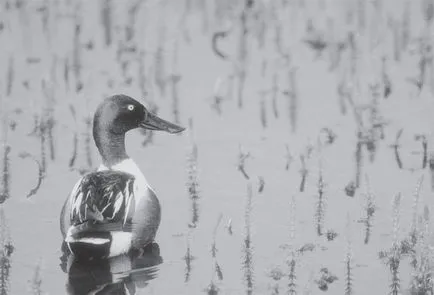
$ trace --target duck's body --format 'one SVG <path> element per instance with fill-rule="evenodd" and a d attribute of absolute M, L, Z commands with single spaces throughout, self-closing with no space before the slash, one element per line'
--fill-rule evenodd
<path fill-rule="evenodd" d="M 60 220 L 62 234 L 65 242 L 72 253 L 78 256 L 99 257 L 112 257 L 128 252 L 133 248 L 140 249 L 153 242 L 161 220 L 161 210 L 159 201 L 140 170 L 133 160 L 126 155 L 124 141 L 125 133 L 137 125 L 146 128 L 156 130 L 163 130 L 174 133 L 184 129 L 148 113 L 141 104 L 126 96 L 115 96 L 107 99 L 102 103 L 95 114 L 94 125 L 94 138 L 103 160 L 98 170 L 88 174 L 79 179 L 63 206 Z M 141 107 L 144 108 L 136 113 L 130 113 Z M 122 121 L 117 120 L 121 115 Z M 119 125 L 131 124 L 124 127 Z M 128 110 L 125 114 L 124 107 Z"/>

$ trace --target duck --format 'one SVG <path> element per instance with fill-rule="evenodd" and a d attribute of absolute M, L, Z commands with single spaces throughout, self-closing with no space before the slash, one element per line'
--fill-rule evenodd
<path fill-rule="evenodd" d="M 182 132 L 185 128 L 161 118 L 147 110 L 144 105 L 127 95 L 117 94 L 106 98 L 100 103 L 95 112 L 93 122 L 93 139 L 101 157 L 102 162 L 97 170 L 84 175 L 78 180 L 63 204 L 60 216 L 60 227 L 63 239 L 63 243 L 75 257 L 92 259 L 97 258 L 108 258 L 144 249 L 154 241 L 161 219 L 161 208 L 158 198 L 138 166 L 126 153 L 125 142 L 125 135 L 128 131 L 139 128 L 157 131 L 163 131 L 173 134 Z"/>

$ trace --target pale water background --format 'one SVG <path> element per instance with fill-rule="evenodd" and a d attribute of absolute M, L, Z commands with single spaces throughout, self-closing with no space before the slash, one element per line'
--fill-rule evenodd
<path fill-rule="evenodd" d="M 424 207 L 434 210 L 430 169 L 422 169 L 423 145 L 413 137 L 418 134 L 426 135 L 429 155 L 432 149 L 434 118 L 433 77 L 428 67 L 425 85 L 421 92 L 406 79 L 418 76 L 418 39 L 422 34 L 429 44 L 432 34 L 426 30 L 421 1 L 350 1 L 253 1 L 258 16 L 265 12 L 266 35 L 263 49 L 258 44 L 259 20 L 249 23 L 247 67 L 242 109 L 238 108 L 237 79 L 231 94 L 227 80 L 216 89 L 216 81 L 233 73 L 240 32 L 241 1 L 142 1 L 136 16 L 135 35 L 129 45 L 124 35 L 129 9 L 136 1 L 4 1 L 0 2 L 0 88 L 3 147 L 9 145 L 9 197 L 0 207 L 1 244 L 14 252 L 2 254 L 1 294 L 68 294 L 68 275 L 60 268 L 61 246 L 59 216 L 62 204 L 80 175 L 78 170 L 98 167 L 99 158 L 91 140 L 90 163 L 86 155 L 86 133 L 91 129 L 84 123 L 104 96 L 124 92 L 148 105 L 157 105 L 159 116 L 180 123 L 189 129 L 181 135 L 154 133 L 152 144 L 142 146 L 145 135 L 135 130 L 127 136 L 127 152 L 138 163 L 160 200 L 162 207 L 162 222 L 157 238 L 163 263 L 143 270 L 145 262 L 137 263 L 138 271 L 129 272 L 130 262 L 115 263 L 128 288 L 135 285 L 135 294 L 276 294 L 276 288 L 286 295 L 292 248 L 295 254 L 296 294 L 345 294 L 345 259 L 350 252 L 354 294 L 387 294 L 391 280 L 389 267 L 379 259 L 378 252 L 393 247 L 393 197 L 402 192 L 397 239 L 408 237 L 414 212 L 423 215 Z M 363 151 L 360 187 L 352 198 L 346 195 L 345 188 L 356 176 L 357 127 L 350 104 L 345 100 L 346 114 L 341 113 L 337 88 L 341 81 L 353 91 L 356 105 L 367 106 L 373 98 L 368 84 L 384 82 L 381 69 L 382 56 L 386 56 L 386 73 L 392 84 L 391 95 L 377 99 L 378 122 L 385 122 L 384 139 L 376 139 L 377 148 L 374 161 L 370 162 L 366 147 Z M 41 162 L 41 135 L 31 135 L 35 119 L 50 113 L 54 119 L 53 138 L 56 159 L 50 160 L 49 139 L 45 139 L 46 173 L 39 190 L 30 198 L 25 197 L 37 182 L 38 169 L 36 162 L 19 156 L 25 151 Z M 353 32 L 357 41 L 355 79 L 349 76 L 351 54 L 347 43 L 337 68 L 329 70 L 339 41 L 345 43 L 348 32 Z M 321 171 L 324 183 L 323 232 L 331 230 L 339 234 L 332 240 L 317 235 L 318 182 Z M 106 47 L 100 9 L 104 3 L 112 4 L 112 44 Z M 369 243 L 365 244 L 366 193 L 369 189 L 374 196 L 375 209 Z M 160 68 L 165 79 L 174 73 L 180 75 L 175 101 L 170 82 L 163 94 L 154 82 Z M 212 51 L 212 32 L 226 30 L 233 25 L 232 31 L 218 45 L 230 57 L 225 62 Z M 401 289 L 407 295 L 413 273 L 406 256 L 400 264 Z M 306 155 L 307 145 L 313 148 L 305 167 L 309 170 L 304 192 L 300 192 L 300 155 Z M 272 95 L 268 94 L 261 100 L 261 91 L 272 89 L 273 73 L 278 76 L 277 117 L 273 114 Z M 304 40 L 317 35 L 329 44 L 319 56 Z M 402 127 L 400 152 L 404 169 L 399 169 L 391 146 Z M 276 28 L 280 25 L 283 50 L 291 56 L 289 65 L 275 49 Z M 328 284 L 328 291 L 319 289 L 322 267 L 339 278 Z M 291 129 L 291 102 L 285 90 L 295 93 L 296 132 Z M 193 202 L 188 189 L 189 173 L 197 184 L 199 198 Z M 244 162 L 248 180 L 237 168 L 240 150 L 251 155 Z M 423 174 L 419 204 L 415 212 L 413 190 Z M 214 14 L 215 3 L 234 6 L 224 11 L 220 22 Z M 78 154 L 72 170 L 69 166 L 73 151 L 75 131 L 78 137 Z M 325 144 L 324 127 L 330 128 L 336 136 L 333 144 Z M 220 115 L 212 106 L 216 94 L 223 96 Z M 144 70 L 146 97 L 140 89 L 140 62 Z M 400 45 L 404 37 L 405 18 L 409 19 L 408 44 Z M 74 50 L 74 30 L 78 18 L 81 30 Z M 137 51 L 126 53 L 118 50 L 123 45 L 134 46 Z M 212 257 L 214 230 L 221 215 L 221 221 L 215 232 L 216 258 Z M 289 73 L 295 69 L 296 90 L 290 85 Z M 78 61 L 80 73 L 78 82 L 74 73 L 74 59 Z M 248 186 L 252 189 L 250 213 L 246 215 L 248 204 Z M 250 249 L 245 249 L 248 227 L 251 233 Z M 197 148 L 197 161 L 190 162 L 195 144 Z M 121 69 L 122 61 L 130 63 L 124 75 Z M 288 149 L 293 159 L 286 171 Z M 303 254 L 296 250 L 303 246 L 312 246 Z M 362 115 L 367 127 L 372 123 L 367 115 Z M 210 283 L 216 286 L 217 293 L 209 291 Z M 276 8 L 274 17 L 270 10 L 273 4 Z M 75 108 L 76 121 L 69 109 Z M 157 53 L 160 45 L 162 49 L 158 62 Z M 394 52 L 396 41 L 400 50 Z M 221 271 L 216 271 L 216 260 Z"/>

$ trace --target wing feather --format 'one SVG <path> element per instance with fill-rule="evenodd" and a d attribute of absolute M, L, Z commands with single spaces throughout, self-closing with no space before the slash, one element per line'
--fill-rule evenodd
<path fill-rule="evenodd" d="M 126 225 L 131 223 L 134 211 L 134 176 L 127 173 L 116 171 L 98 171 L 87 175 L 82 178 L 81 182 L 76 186 L 71 194 L 71 203 L 70 220 L 72 225 L 79 225 L 88 222 L 106 224 L 119 224 L 126 229 L 131 226 Z M 106 230 L 111 227 L 105 226 Z M 118 227 L 118 225 L 112 227 Z M 99 228 L 102 229 L 101 225 Z"/>

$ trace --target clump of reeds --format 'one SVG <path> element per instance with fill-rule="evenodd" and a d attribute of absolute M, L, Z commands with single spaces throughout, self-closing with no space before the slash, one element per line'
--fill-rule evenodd
<path fill-rule="evenodd" d="M 254 274 L 253 267 L 253 250 L 251 236 L 251 223 L 252 201 L 253 196 L 252 187 L 250 183 L 247 186 L 247 198 L 246 202 L 244 215 L 245 225 L 244 240 L 243 244 L 242 249 L 243 254 L 242 265 L 244 272 L 244 281 L 246 289 L 246 294 L 251 295 L 253 291 L 254 277 L 253 279 Z"/>
<path fill-rule="evenodd" d="M 9 156 L 11 149 L 11 147 L 7 144 L 6 135 L 3 144 L 2 167 L 1 176 L 2 174 L 1 181 L 1 182 L 0 204 L 6 201 L 10 196 L 10 161 Z"/>
<path fill-rule="evenodd" d="M 345 295 L 350 295 L 354 294 L 354 288 L 353 283 L 354 279 L 353 270 L 353 255 L 352 251 L 351 230 L 351 220 L 349 214 L 347 214 L 346 235 L 346 247 L 344 263 L 345 263 L 345 272 L 344 276 L 345 280 L 344 285 L 345 283 Z"/>
<path fill-rule="evenodd" d="M 290 206 L 290 242 L 292 247 L 289 260 L 287 258 L 287 264 L 289 268 L 288 279 L 288 294 L 293 295 L 297 295 L 297 284 L 296 265 L 297 267 L 296 260 L 296 253 L 294 245 L 296 232 L 296 197 L 294 194 L 291 199 Z"/>
<path fill-rule="evenodd" d="M 40 160 L 41 166 L 43 173 L 46 173 L 46 169 L 47 165 L 46 160 L 46 139 L 47 131 L 46 133 L 47 128 L 46 121 L 41 118 L 39 122 L 39 128 L 38 132 L 40 143 Z"/>
<path fill-rule="evenodd" d="M 391 275 L 390 294 L 395 295 L 399 295 L 401 288 L 401 282 L 399 268 L 403 255 L 409 254 L 409 247 L 408 243 L 400 242 L 399 237 L 399 231 L 400 227 L 399 222 L 400 218 L 400 214 L 401 194 L 399 193 L 395 195 L 393 203 L 393 240 L 391 249 L 384 251 L 380 251 L 379 256 L 385 263 L 389 268 Z"/>
<path fill-rule="evenodd" d="M 191 209 L 192 213 L 191 220 L 188 227 L 196 227 L 197 223 L 199 219 L 199 210 L 198 201 L 200 197 L 199 192 L 199 186 L 197 166 L 197 160 L 198 156 L 197 145 L 193 141 L 192 146 L 187 159 L 187 175 L 188 173 L 187 188 L 191 203 Z"/>
<path fill-rule="evenodd" d="M 9 294 L 10 288 L 10 284 L 9 279 L 11 268 L 11 256 L 14 251 L 14 247 L 11 240 L 10 235 L 9 228 L 7 224 L 3 206 L 0 205 L 0 294 Z"/>
<path fill-rule="evenodd" d="M 185 269 L 184 282 L 188 282 L 190 280 L 190 276 L 192 268 L 192 260 L 194 260 L 194 258 L 191 252 L 191 248 L 190 244 L 191 236 L 190 238 L 191 232 L 192 231 L 189 231 L 186 238 L 187 242 L 186 253 L 184 256 L 185 264 Z"/>
<path fill-rule="evenodd" d="M 424 210 L 422 226 L 424 227 L 420 230 L 417 242 L 415 246 L 414 259 L 413 264 L 412 279 L 410 285 L 410 290 L 411 294 L 417 295 L 422 294 L 432 294 L 434 291 L 434 284 L 432 268 L 433 261 L 432 258 L 432 251 L 430 248 L 430 214 L 429 210 L 427 206 L 425 206 Z"/>
<path fill-rule="evenodd" d="M 371 235 L 372 227 L 372 220 L 375 213 L 376 208 L 375 203 L 375 197 L 372 192 L 370 188 L 368 177 L 366 175 L 366 191 L 364 195 L 366 201 L 364 210 L 365 208 L 366 215 L 364 219 L 365 229 L 365 231 L 364 244 L 368 244 Z"/>
<path fill-rule="evenodd" d="M 360 187 L 360 181 L 362 169 L 363 159 L 363 152 L 362 148 L 363 144 L 363 135 L 361 131 L 360 131 L 356 134 L 358 134 L 358 138 L 356 143 L 355 160 L 355 187 L 358 188 Z"/>
<path fill-rule="evenodd" d="M 325 190 L 324 192 L 325 185 L 323 177 L 322 167 L 321 169 L 320 167 L 318 180 L 317 184 L 317 188 L 318 198 L 315 207 L 316 207 L 315 212 L 315 217 L 316 231 L 318 236 L 320 236 L 323 234 L 323 230 L 325 213 L 326 204 L 325 195 Z"/>
<path fill-rule="evenodd" d="M 420 198 L 420 192 L 423 182 L 424 179 L 423 174 L 418 180 L 415 189 L 413 193 L 412 217 L 412 219 L 410 233 L 410 240 L 413 247 L 416 245 L 418 238 L 418 213 Z"/>

